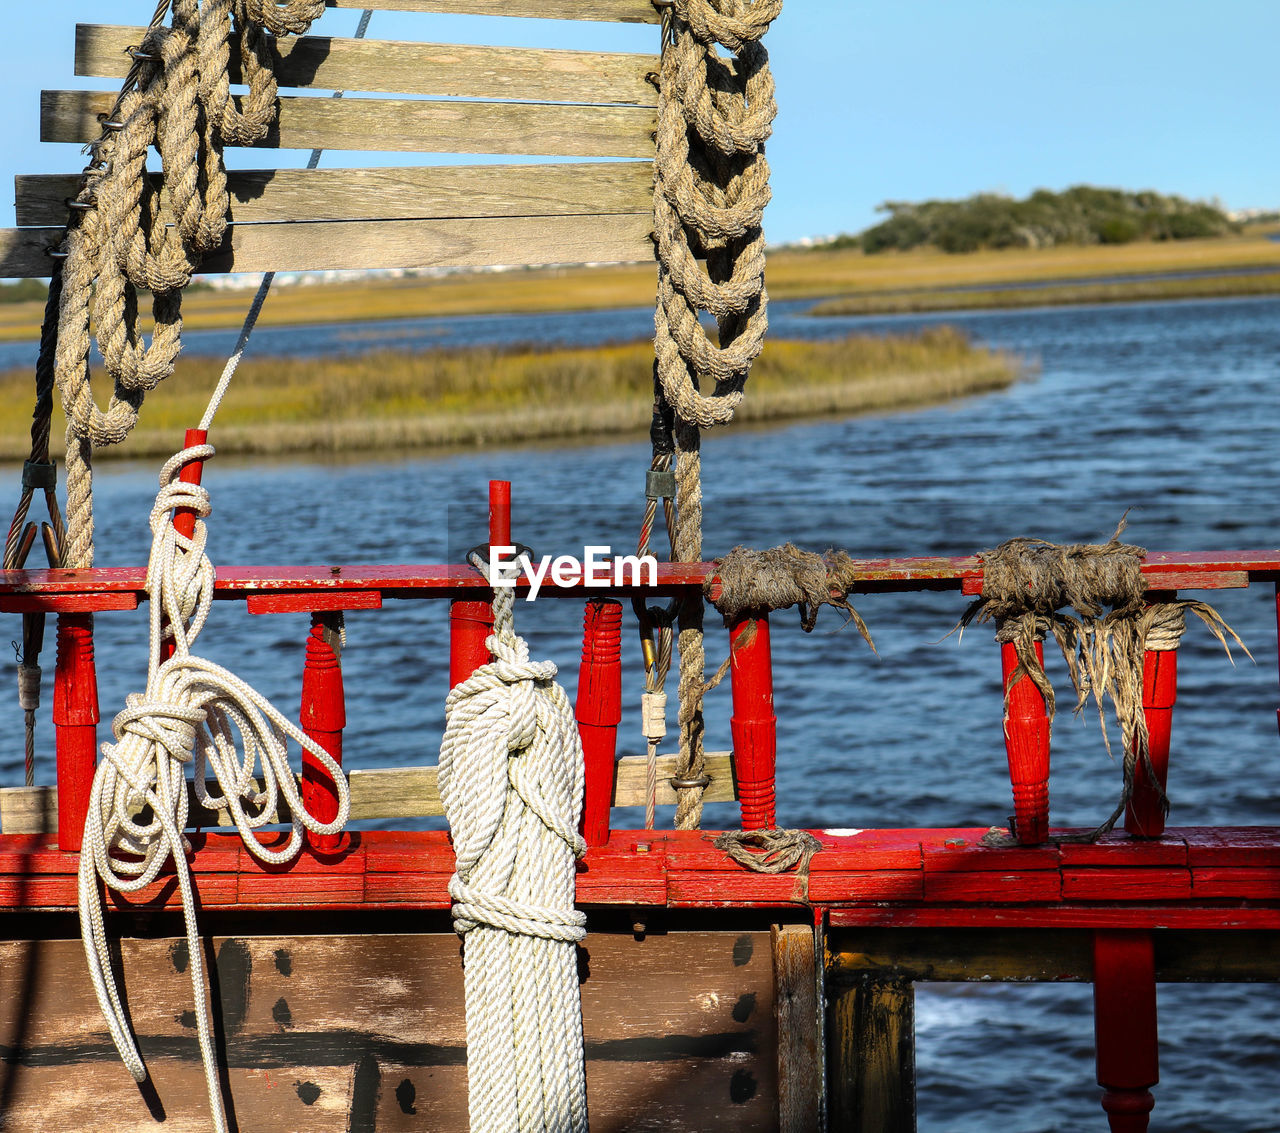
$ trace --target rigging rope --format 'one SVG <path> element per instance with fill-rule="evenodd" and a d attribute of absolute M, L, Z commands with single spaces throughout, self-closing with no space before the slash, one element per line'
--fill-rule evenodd
<path fill-rule="evenodd" d="M 759 354 L 767 324 L 762 215 L 770 195 L 764 147 L 776 109 L 767 53 L 759 41 L 781 10 L 781 0 L 674 0 L 663 8 L 663 46 L 659 93 L 654 220 L 659 267 L 655 325 L 656 370 L 664 404 L 675 412 L 673 430 L 676 464 L 674 561 L 693 562 L 701 560 L 700 428 L 729 422 L 742 397 L 750 365 Z M 702 712 L 705 662 L 702 602 L 684 602 L 678 616 L 680 749 L 673 783 L 677 788 L 676 827 L 689 828 L 700 825 L 705 776 Z M 719 344 L 710 342 L 698 318 L 703 310 L 716 318 Z"/>
<path fill-rule="evenodd" d="M 514 587 L 500 587 L 494 593 L 494 631 L 485 644 L 495 658 L 449 692 L 439 764 L 439 792 L 450 827 L 458 866 L 449 886 L 456 930 L 463 935 L 467 1034 L 470 1128 L 473 1133 L 586 1133 L 587 1117 L 576 943 L 585 935 L 585 916 L 574 909 L 576 859 L 586 851 L 579 829 L 585 770 L 578 729 L 566 694 L 554 680 L 557 670 L 552 662 L 530 662 L 527 644 L 514 631 Z"/>

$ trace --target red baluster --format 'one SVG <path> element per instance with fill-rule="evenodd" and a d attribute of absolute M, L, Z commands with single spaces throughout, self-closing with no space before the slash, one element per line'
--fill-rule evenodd
<path fill-rule="evenodd" d="M 581 830 L 588 845 L 604 845 L 609 840 L 618 725 L 622 716 L 621 653 L 622 604 L 613 599 L 592 599 L 585 606 L 583 646 L 575 714 L 579 725 L 585 764 L 585 789 Z"/>
<path fill-rule="evenodd" d="M 1005 742 L 1015 810 L 1013 831 L 1020 844 L 1031 845 L 1043 843 L 1047 840 L 1049 807 L 1048 788 L 1050 760 L 1049 724 L 1043 695 L 1030 678 L 1024 675 L 1010 690 L 1010 679 L 1018 664 L 1014 643 L 1002 643 L 1002 663 L 1007 705 L 1004 721 Z M 1043 665 L 1043 643 L 1038 641 L 1034 645 L 1037 657 Z"/>
<path fill-rule="evenodd" d="M 454 600 L 450 606 L 450 687 L 454 687 L 472 675 L 477 669 L 492 659 L 485 643 L 493 628 L 493 612 L 491 602 L 479 600 Z M 511 546 L 511 484 L 504 481 L 491 481 L 489 487 L 489 546 Z"/>
<path fill-rule="evenodd" d="M 180 535 L 189 538 L 194 534 L 196 515 L 192 509 L 184 507 L 175 508 L 173 519 L 173 527 Z M 203 460 L 191 460 L 180 469 L 178 478 L 180 482 L 191 484 L 200 484 L 202 480 Z M 187 429 L 184 438 L 184 449 L 206 444 L 208 431 L 199 429 Z M 161 654 L 162 661 L 172 657 L 176 647 L 171 639 L 162 643 Z"/>
<path fill-rule="evenodd" d="M 1177 650 L 1147 651 L 1144 657 L 1143 688 L 1143 705 L 1149 738 L 1148 747 L 1151 764 L 1159 790 L 1152 783 L 1145 766 L 1140 760 L 1135 770 L 1133 793 L 1125 811 L 1125 829 L 1132 836 L 1152 838 L 1160 836 L 1165 829 L 1165 814 L 1160 799 L 1167 784 L 1173 709 L 1177 693 Z"/>
<path fill-rule="evenodd" d="M 1152 936 L 1148 930 L 1099 930 L 1094 933 L 1094 984 L 1097 1081 L 1104 1090 L 1101 1102 L 1113 1133 L 1145 1133 L 1154 1101 L 1150 1088 L 1159 1081 L 1158 1064 L 1156 992 Z"/>
<path fill-rule="evenodd" d="M 99 711 L 93 640 L 93 614 L 66 613 L 58 615 L 56 637 L 56 664 L 53 701 L 58 791 L 58 843 L 61 851 L 80 852 L 95 768 Z"/>
<path fill-rule="evenodd" d="M 304 733 L 319 745 L 341 766 L 343 730 L 345 726 L 345 699 L 340 656 L 341 613 L 312 613 L 310 631 L 307 641 L 301 700 L 300 720 Z M 302 798 L 307 810 L 318 820 L 328 822 L 336 818 L 338 811 L 338 791 L 332 776 L 312 753 L 303 749 Z M 338 850 L 342 837 L 341 833 L 319 834 L 307 831 L 308 842 L 319 852 L 332 852 Z"/>
<path fill-rule="evenodd" d="M 768 614 L 760 612 L 739 617 L 730 627 L 730 670 L 732 694 L 731 730 L 733 739 L 733 762 L 741 809 L 743 830 L 770 829 L 776 826 L 776 720 L 774 710 Z"/>

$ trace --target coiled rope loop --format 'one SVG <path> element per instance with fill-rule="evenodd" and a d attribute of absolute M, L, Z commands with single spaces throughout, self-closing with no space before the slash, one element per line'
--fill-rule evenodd
<path fill-rule="evenodd" d="M 190 652 L 212 605 L 214 569 L 205 552 L 209 495 L 203 487 L 176 480 L 183 465 L 213 456 L 213 446 L 199 445 L 180 451 L 161 469 L 159 493 L 149 519 L 154 538 L 146 576 L 150 605 L 150 651 L 145 692 L 128 695 L 125 708 L 112 721 L 116 743 L 105 743 L 92 786 L 79 871 L 79 910 L 90 974 L 113 1040 L 129 1072 L 141 1083 L 148 1075 L 131 1033 L 112 970 L 104 924 L 101 882 L 122 893 L 135 892 L 152 883 L 172 860 L 183 907 L 198 1036 L 215 1130 L 226 1129 L 216 1068 L 186 839 L 188 804 L 185 764 L 194 763 L 195 794 L 204 807 L 228 809 L 250 853 L 266 863 L 283 864 L 300 851 L 306 829 L 319 834 L 337 833 L 350 815 L 346 780 L 331 756 L 235 674 Z M 287 743 L 291 739 L 311 753 L 329 773 L 338 789 L 338 814 L 331 822 L 320 822 L 307 811 L 288 760 Z M 281 799 L 288 805 L 292 830 L 283 848 L 273 850 L 259 841 L 254 830 L 280 821 L 275 815 Z M 177 508 L 191 509 L 197 517 L 191 538 L 176 532 L 172 520 Z M 215 776 L 222 794 L 210 796 L 205 785 L 207 769 Z M 173 655 L 162 660 L 165 643 L 172 641 Z"/>
<path fill-rule="evenodd" d="M 470 1124 L 472 1133 L 586 1132 L 587 1118 L 576 944 L 585 934 L 585 915 L 574 909 L 576 859 L 586 851 L 578 830 L 585 779 L 581 744 L 569 700 L 555 680 L 555 664 L 529 661 L 528 645 L 514 633 L 514 589 L 499 587 L 494 598 L 495 628 L 486 645 L 495 658 L 453 689 L 446 700 L 446 725 L 439 762 L 439 791 L 451 829 L 458 864 L 450 885 L 456 930 L 464 937 Z"/>

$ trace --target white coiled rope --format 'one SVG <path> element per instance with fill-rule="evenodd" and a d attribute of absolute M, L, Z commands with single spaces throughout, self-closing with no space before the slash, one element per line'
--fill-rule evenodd
<path fill-rule="evenodd" d="M 555 664 L 529 661 L 528 646 L 513 630 L 514 588 L 498 587 L 494 599 L 495 625 L 486 645 L 495 658 L 453 689 L 446 700 L 446 724 L 439 765 L 439 791 L 451 829 L 458 866 L 449 886 L 456 930 L 464 936 L 464 954 L 470 1133 L 584 1133 L 588 1129 L 576 943 L 585 936 L 585 915 L 574 909 L 575 862 L 586 850 L 578 831 L 585 780 L 581 742 L 567 696 L 555 682 Z"/>
<path fill-rule="evenodd" d="M 153 882 L 171 858 L 181 896 L 195 1003 L 195 1018 L 214 1128 L 220 1133 L 227 1129 L 216 1069 L 191 875 L 183 833 L 188 811 L 185 765 L 193 762 L 196 797 L 204 807 L 228 810 L 249 851 L 262 861 L 277 864 L 291 861 L 303 846 L 304 828 L 319 834 L 337 833 L 349 817 L 349 796 L 345 779 L 333 758 L 247 684 L 225 668 L 191 654 L 191 646 L 206 621 L 213 600 L 214 569 L 204 552 L 210 501 L 205 488 L 176 479 L 183 465 L 213 456 L 213 446 L 199 444 L 179 452 L 165 464 L 150 519 L 153 541 L 146 580 L 150 603 L 150 652 L 145 693 L 131 693 L 113 722 L 114 744 L 104 744 L 92 786 L 79 869 L 79 909 L 84 945 L 93 985 L 117 1050 L 135 1080 L 144 1082 L 148 1074 L 132 1035 L 112 971 L 104 925 L 102 892 L 98 880 L 123 893 L 138 891 Z M 333 778 L 338 790 L 338 814 L 330 823 L 319 822 L 305 808 L 286 752 L 289 738 L 311 752 Z M 275 851 L 262 845 L 253 831 L 274 822 L 281 798 L 287 803 L 293 825 L 286 846 Z M 188 508 L 198 516 L 192 538 L 178 534 L 171 521 L 177 508 Z M 206 772 L 211 769 L 222 793 L 218 798 L 207 794 Z M 166 639 L 174 641 L 173 657 L 160 660 Z"/>

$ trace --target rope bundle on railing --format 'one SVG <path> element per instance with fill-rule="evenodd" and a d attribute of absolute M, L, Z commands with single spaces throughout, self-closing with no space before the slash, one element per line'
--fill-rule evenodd
<path fill-rule="evenodd" d="M 55 371 L 67 419 L 68 543 L 63 555 L 66 566 L 83 567 L 92 563 L 91 448 L 122 442 L 135 425 L 144 395 L 171 374 L 181 345 L 181 293 L 201 259 L 219 246 L 225 234 L 229 201 L 222 151 L 224 144 L 250 144 L 265 137 L 276 118 L 277 102 L 268 29 L 276 34 L 303 32 L 324 10 L 323 0 L 173 0 L 172 27 L 161 26 L 168 0 L 163 0 L 136 55 L 136 63 L 98 142 L 85 184 L 73 204 L 80 217 L 68 232 L 62 275 Z M 114 390 L 104 411 L 93 400 L 88 363 L 92 321 Z M 234 26 L 239 32 L 241 80 L 249 87 L 237 106 L 229 91 L 229 40 Z M 153 334 L 148 346 L 138 330 L 138 288 L 152 292 Z M 145 168 L 151 146 L 160 152 L 164 186 L 154 189 Z"/>
<path fill-rule="evenodd" d="M 693 562 L 701 560 L 700 428 L 727 423 L 741 400 L 749 368 L 760 351 L 767 325 L 762 214 L 769 199 L 768 166 L 763 150 L 776 112 L 773 81 L 761 39 L 781 10 L 781 0 L 673 0 L 663 6 L 663 49 L 659 91 L 655 200 L 655 235 L 659 265 L 655 328 L 656 373 L 665 410 L 673 411 L 676 464 L 674 561 Z M 680 747 L 675 778 L 680 784 L 703 781 L 702 712 L 705 661 L 701 604 L 684 603 L 678 617 Z M 702 787 L 679 787 L 676 827 L 688 828 L 700 825 Z M 719 342 L 711 343 L 698 319 L 703 310 L 716 317 Z M 733 54 L 723 58 L 719 46 Z"/>
<path fill-rule="evenodd" d="M 512 587 L 494 591 L 494 631 L 486 643 L 494 658 L 451 691 L 446 702 L 446 725 L 439 762 L 439 792 L 451 830 L 458 867 L 449 885 L 456 928 L 464 937 L 470 1128 L 473 1133 L 586 1133 L 587 1117 L 576 943 L 584 937 L 585 916 L 574 909 L 576 859 L 586 851 L 579 830 L 585 776 L 581 744 L 570 702 L 555 680 L 555 664 L 530 661 L 527 644 L 514 633 Z"/>
<path fill-rule="evenodd" d="M 102 745 L 103 759 L 94 775 L 79 871 L 79 908 L 86 955 L 97 996 L 122 1061 L 139 1083 L 148 1076 L 117 989 L 105 929 L 99 880 L 120 892 L 135 892 L 152 883 L 172 860 L 183 907 L 198 1035 L 214 1126 L 220 1133 L 226 1128 L 204 984 L 203 953 L 195 919 L 195 897 L 183 831 L 189 814 L 185 764 L 193 762 L 196 797 L 205 808 L 228 810 L 249 851 L 264 862 L 279 864 L 292 860 L 302 847 L 304 829 L 320 834 L 338 833 L 349 815 L 347 782 L 331 756 L 243 681 L 224 668 L 191 654 L 191 646 L 204 624 L 212 604 L 214 571 L 205 553 L 206 525 L 198 518 L 191 538 L 177 533 L 171 520 L 176 509 L 189 509 L 201 518 L 210 512 L 207 490 L 175 479 L 183 465 L 212 456 L 211 445 L 185 449 L 167 462 L 160 475 L 161 489 L 151 512 L 153 543 L 146 576 L 150 605 L 150 653 L 145 693 L 131 694 L 112 724 L 116 743 Z M 338 814 L 331 822 L 320 822 L 306 811 L 285 747 L 290 739 L 309 751 L 332 777 L 338 792 Z M 280 800 L 287 802 L 292 829 L 283 848 L 273 850 L 260 842 L 253 831 L 274 822 Z M 206 768 L 212 770 L 222 796 L 207 795 Z M 172 641 L 173 655 L 162 661 L 165 644 Z M 254 782 L 260 772 L 263 790 Z"/>
<path fill-rule="evenodd" d="M 1051 635 L 1062 652 L 1076 697 L 1075 712 L 1080 712 L 1092 697 L 1097 709 L 1106 751 L 1111 754 L 1104 701 L 1109 698 L 1121 733 L 1123 752 L 1123 790 L 1115 811 L 1090 836 L 1096 838 L 1112 829 L 1132 795 L 1136 769 L 1142 762 L 1155 789 L 1160 789 L 1150 762 L 1148 730 L 1143 705 L 1144 652 L 1178 648 L 1188 610 L 1202 619 L 1230 656 L 1227 634 L 1244 648 L 1238 636 L 1208 604 L 1189 600 L 1148 603 L 1141 569 L 1146 549 L 1118 541 L 1126 525 L 1124 519 L 1106 544 L 1055 544 L 1036 538 L 1015 538 L 979 555 L 983 565 L 983 592 L 961 618 L 961 628 L 975 622 L 995 621 L 997 642 L 1013 644 L 1018 662 L 1005 684 L 1006 707 L 1014 687 L 1024 676 L 1032 681 L 1043 697 L 1050 728 L 1057 708 L 1054 690 L 1034 647 Z M 1168 801 L 1161 792 L 1161 802 L 1167 813 Z"/>

